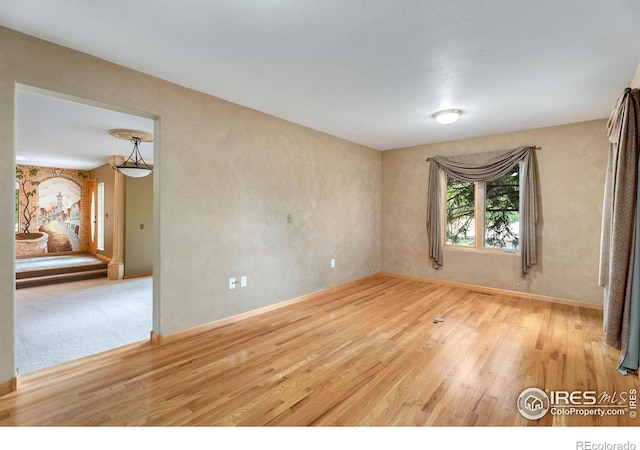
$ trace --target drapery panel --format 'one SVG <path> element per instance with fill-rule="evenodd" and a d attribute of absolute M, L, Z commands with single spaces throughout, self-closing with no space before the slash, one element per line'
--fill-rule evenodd
<path fill-rule="evenodd" d="M 640 254 L 638 218 L 640 196 L 639 177 L 639 165 L 640 93 L 638 89 L 627 88 L 617 100 L 608 122 L 608 128 L 610 145 L 605 186 L 601 242 L 599 284 L 605 287 L 604 310 L 604 327 L 606 344 L 620 350 L 621 355 L 618 368 L 623 374 L 630 370 L 637 371 L 640 340 Z"/>
<path fill-rule="evenodd" d="M 430 158 L 428 208 L 427 213 L 427 228 L 429 240 L 429 255 L 437 268 L 443 265 L 442 231 L 442 215 L 441 194 L 442 190 L 441 181 L 441 171 L 461 181 L 472 182 L 493 181 L 507 174 L 516 163 L 523 162 L 520 190 L 521 194 L 520 213 L 520 247 L 521 255 L 520 270 L 523 277 L 528 273 L 531 266 L 537 262 L 536 243 L 536 224 L 538 216 L 537 183 L 537 171 L 535 157 L 535 146 L 523 146 L 515 149 L 453 156 L 448 157 L 438 156 Z"/>

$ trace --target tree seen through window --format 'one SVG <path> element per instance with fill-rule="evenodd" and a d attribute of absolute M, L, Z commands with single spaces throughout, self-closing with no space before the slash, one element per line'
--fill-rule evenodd
<path fill-rule="evenodd" d="M 446 208 L 446 244 L 451 245 L 471 247 L 506 249 L 519 249 L 520 189 L 520 164 L 516 164 L 507 174 L 496 180 L 476 183 L 461 181 L 447 175 Z M 476 242 L 477 237 L 481 237 L 481 242 Z"/>

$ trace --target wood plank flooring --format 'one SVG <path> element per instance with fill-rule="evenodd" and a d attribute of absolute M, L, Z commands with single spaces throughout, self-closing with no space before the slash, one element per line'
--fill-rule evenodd
<path fill-rule="evenodd" d="M 20 391 L 0 397 L 0 426 L 459 426 L 640 425 L 628 413 L 620 416 L 560 416 L 549 414 L 536 421 L 527 420 L 515 409 L 518 396 L 526 388 L 620 392 L 638 388 L 638 375 L 623 376 L 615 369 L 619 353 L 603 344 L 601 311 L 500 295 L 487 295 L 456 287 L 383 275 L 322 293 L 307 300 L 186 339 L 157 346 L 145 341 L 21 377 Z M 441 323 L 432 323 L 437 316 L 446 319 Z"/>

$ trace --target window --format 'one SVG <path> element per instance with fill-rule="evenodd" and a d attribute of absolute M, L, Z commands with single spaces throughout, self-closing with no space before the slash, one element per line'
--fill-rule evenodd
<path fill-rule="evenodd" d="M 96 244 L 97 250 L 104 251 L 104 183 L 98 183 L 97 188 L 97 212 L 96 216 L 97 246 Z"/>
<path fill-rule="evenodd" d="M 537 263 L 536 224 L 538 216 L 538 191 L 535 146 L 522 146 L 515 149 L 453 156 L 435 156 L 430 158 L 427 216 L 427 229 L 429 245 L 429 256 L 436 270 L 444 265 L 444 246 L 472 247 L 479 250 L 504 249 L 511 251 L 519 250 L 521 275 L 525 277 L 533 265 Z M 445 174 L 451 175 L 455 180 L 448 183 Z M 475 184 L 464 184 L 459 180 L 468 180 Z M 450 220 L 447 224 L 448 213 Z"/>
<path fill-rule="evenodd" d="M 475 183 L 460 181 L 450 176 L 447 176 L 446 204 L 446 245 L 457 245 L 475 247 Z"/>
<path fill-rule="evenodd" d="M 93 217 L 93 220 L 91 228 L 91 243 L 95 242 L 95 230 L 97 226 L 96 208 L 95 201 L 95 192 L 91 192 L 90 217 Z"/>
<path fill-rule="evenodd" d="M 465 182 L 446 175 L 445 210 L 446 217 L 444 221 L 445 231 L 445 245 L 481 249 L 511 249 L 515 250 L 519 248 L 520 194 L 520 166 L 518 162 L 507 174 L 496 180 L 484 182 Z"/>
<path fill-rule="evenodd" d="M 18 182 L 16 182 L 15 195 L 15 213 L 14 217 L 15 221 L 15 232 L 17 233 L 19 230 L 19 186 Z"/>

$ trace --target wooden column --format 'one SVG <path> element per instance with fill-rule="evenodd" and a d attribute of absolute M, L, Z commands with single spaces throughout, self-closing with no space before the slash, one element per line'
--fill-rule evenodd
<path fill-rule="evenodd" d="M 124 175 L 118 171 L 114 171 L 114 197 L 113 220 L 113 254 L 112 259 L 108 265 L 108 279 L 113 280 L 119 280 L 124 278 L 124 214 L 125 210 L 124 205 L 125 182 Z M 119 156 L 114 156 L 113 160 L 115 164 L 119 164 Z"/>

